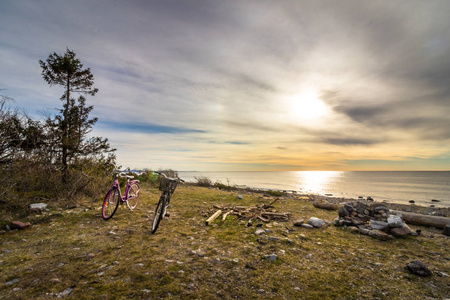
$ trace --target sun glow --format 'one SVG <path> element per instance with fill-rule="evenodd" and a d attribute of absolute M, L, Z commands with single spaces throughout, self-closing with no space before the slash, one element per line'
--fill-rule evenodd
<path fill-rule="evenodd" d="M 327 105 L 320 99 L 319 95 L 314 89 L 308 89 L 292 97 L 288 100 L 291 117 L 299 121 L 314 121 L 318 119 L 326 114 L 328 109 Z"/>

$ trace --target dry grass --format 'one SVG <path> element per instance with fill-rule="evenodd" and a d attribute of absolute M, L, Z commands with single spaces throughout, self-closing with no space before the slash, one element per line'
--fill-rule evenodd
<path fill-rule="evenodd" d="M 10 299 L 45 299 L 67 293 L 66 298 L 81 299 L 177 298 L 192 299 L 236 298 L 241 299 L 278 298 L 294 299 L 444 299 L 450 295 L 449 280 L 443 273 L 450 274 L 450 243 L 448 237 L 423 229 L 425 235 L 384 242 L 331 226 L 323 229 L 293 228 L 292 223 L 269 223 L 262 227 L 271 231 L 265 236 L 254 235 L 255 227 L 246 228 L 246 222 L 231 216 L 224 222 L 217 220 L 210 226 L 205 226 L 205 220 L 214 204 L 233 205 L 252 205 L 271 202 L 274 198 L 261 198 L 261 194 L 244 194 L 244 200 L 236 200 L 236 193 L 181 185 L 174 194 L 170 218 L 163 220 L 156 234 L 150 233 L 153 210 L 158 197 L 158 190 L 143 185 L 140 202 L 136 210 L 131 212 L 123 205 L 111 220 L 105 222 L 100 215 L 101 200 L 79 203 L 77 208 L 69 210 L 55 208 L 43 215 L 26 217 L 20 221 L 32 222 L 33 226 L 21 231 L 10 231 L 0 236 L 0 297 Z M 282 199 L 274 204 L 279 212 L 292 212 L 294 219 L 315 216 L 331 221 L 337 213 L 316 209 L 306 199 Z M 410 274 L 405 265 L 414 259 L 421 259 L 434 273 L 431 277 L 423 278 Z M 272 263 L 262 257 L 275 253 L 279 258 Z M 7 221 L 3 216 L 0 220 L 3 228 Z"/>

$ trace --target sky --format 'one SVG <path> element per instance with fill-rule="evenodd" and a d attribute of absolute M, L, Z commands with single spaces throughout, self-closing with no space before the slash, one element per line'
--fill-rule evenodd
<path fill-rule="evenodd" d="M 163 1 L 128 0 L 124 1 L 0 0 L 0 94 L 14 99 L 14 106 L 37 118 L 56 111 L 61 105 L 62 87 L 48 85 L 42 77 L 39 60 L 46 60 L 52 52 L 63 54 L 67 48 L 74 51 L 85 67 L 90 69 L 99 92 L 93 97 L 87 96 L 87 104 L 95 106 L 90 116 L 99 118 L 92 135 L 108 138 L 112 147 L 117 148 L 117 162 L 125 167 L 159 169 L 169 168 L 182 171 L 377 170 L 450 170 L 450 1 L 387 0 L 383 1 L 336 0 L 322 1 L 217 0 Z"/>

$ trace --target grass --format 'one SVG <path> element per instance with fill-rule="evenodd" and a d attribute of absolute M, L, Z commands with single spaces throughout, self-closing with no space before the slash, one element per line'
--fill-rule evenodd
<path fill-rule="evenodd" d="M 256 226 L 246 227 L 247 222 L 230 215 L 224 223 L 219 218 L 209 226 L 205 225 L 205 219 L 213 213 L 213 205 L 252 205 L 272 202 L 275 197 L 264 197 L 260 194 L 244 193 L 242 201 L 236 198 L 238 193 L 190 186 L 179 186 L 171 202 L 170 218 L 163 220 L 156 234 L 150 234 L 151 222 L 159 191 L 144 184 L 141 190 L 141 200 L 133 213 L 122 205 L 111 220 L 105 222 L 100 215 L 101 199 L 79 202 L 78 207 L 71 210 L 55 207 L 41 215 L 29 215 L 19 220 L 32 223 L 31 227 L 18 231 L 8 231 L 0 236 L 0 299 L 43 299 L 65 295 L 69 299 L 127 299 L 132 298 L 233 299 L 271 299 L 445 299 L 450 293 L 449 278 L 441 273 L 450 274 L 450 243 L 448 238 L 430 229 L 422 228 L 424 235 L 384 242 L 331 226 L 321 229 L 294 228 L 292 223 L 271 222 L 261 227 L 270 231 L 266 236 L 255 235 Z M 332 221 L 338 213 L 314 208 L 310 202 L 300 196 L 280 198 L 274 205 L 279 212 L 292 212 L 292 220 L 314 216 Z M 421 259 L 433 272 L 433 276 L 424 278 L 409 273 L 405 265 L 414 259 Z M 277 260 L 272 262 L 263 257 L 270 254 L 278 254 Z M 0 220 L 2 228 L 12 219 L 3 216 Z"/>

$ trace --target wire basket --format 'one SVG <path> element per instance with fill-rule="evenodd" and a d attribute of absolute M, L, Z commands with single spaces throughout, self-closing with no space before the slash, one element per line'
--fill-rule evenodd
<path fill-rule="evenodd" d="M 159 189 L 161 191 L 167 191 L 171 193 L 173 193 L 177 187 L 178 181 L 165 178 L 166 177 L 161 177 Z"/>

